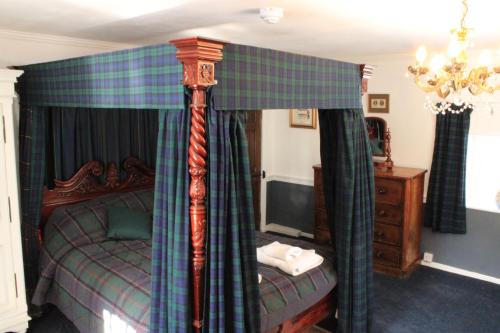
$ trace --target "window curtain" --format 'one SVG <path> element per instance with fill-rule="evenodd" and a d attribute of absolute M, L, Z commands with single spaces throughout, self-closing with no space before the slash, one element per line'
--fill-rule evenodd
<path fill-rule="evenodd" d="M 156 158 L 156 151 L 158 127 L 158 112 L 153 110 L 109 109 L 60 108 L 51 108 L 47 113 L 47 179 L 47 184 L 53 187 L 53 179 L 69 179 L 85 163 L 91 160 L 97 160 L 103 162 L 105 169 L 109 162 L 115 162 L 123 178 L 125 174 L 121 167 L 122 161 L 131 155 L 142 160 L 150 167 L 154 169 Z"/>
<path fill-rule="evenodd" d="M 372 257 L 374 213 L 374 176 L 371 152 L 362 108 L 351 110 L 319 110 L 320 130 L 320 146 L 326 207 L 328 219 L 336 253 L 336 267 L 338 278 L 338 329 L 340 333 L 366 333 L 371 331 L 372 303 Z"/>
<path fill-rule="evenodd" d="M 39 107 L 30 107 L 22 106 L 20 110 L 19 133 L 19 160 L 20 182 L 21 227 L 22 243 L 24 258 L 24 267 L 26 291 L 31 316 L 37 314 L 38 309 L 32 307 L 30 303 L 38 278 L 38 260 L 39 252 L 38 227 L 41 216 L 42 190 L 44 183 L 45 157 L 45 146 L 46 112 L 45 108 Z"/>
<path fill-rule="evenodd" d="M 191 331 L 191 305 L 192 299 L 191 292 L 192 288 L 190 278 L 191 267 L 190 252 L 189 193 L 189 180 L 187 159 L 188 153 L 190 122 L 190 111 L 181 112 L 177 111 L 159 111 L 159 125 L 156 170 L 155 203 L 153 223 L 152 264 L 151 312 L 150 331 L 155 332 L 183 333 Z"/>
<path fill-rule="evenodd" d="M 466 234 L 465 178 L 466 173 L 467 148 L 471 109 L 470 108 L 460 113 L 448 113 L 436 115 L 436 126 L 433 158 L 425 208 L 425 225 L 431 227 L 434 232 Z"/>
<path fill-rule="evenodd" d="M 245 129 L 245 113 L 233 111 L 225 112 L 214 110 L 209 104 L 207 118 L 209 159 L 208 192 L 207 253 L 205 311 L 205 332 L 260 332 L 260 316 L 255 237 L 253 204 L 248 151 L 248 146 Z"/>

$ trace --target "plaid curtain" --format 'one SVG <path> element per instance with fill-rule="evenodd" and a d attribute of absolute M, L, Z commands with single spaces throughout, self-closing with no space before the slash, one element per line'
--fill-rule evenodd
<path fill-rule="evenodd" d="M 433 158 L 426 201 L 424 225 L 432 228 L 434 232 L 466 234 L 465 180 L 466 170 L 467 148 L 471 109 L 467 109 L 463 112 L 455 114 L 449 112 L 437 115 Z"/>
<path fill-rule="evenodd" d="M 320 145 L 325 197 L 328 218 L 337 256 L 338 294 L 338 328 L 340 333 L 370 333 L 372 312 L 372 257 L 374 213 L 374 175 L 369 141 L 362 109 L 352 110 L 319 110 L 320 130 Z"/>
<path fill-rule="evenodd" d="M 30 314 L 34 315 L 37 310 L 31 307 L 31 300 L 38 278 L 38 262 L 39 250 L 38 227 L 41 216 L 42 191 L 44 183 L 45 155 L 45 128 L 46 124 L 44 108 L 38 107 L 29 107 L 21 106 L 20 111 L 19 136 L 19 162 L 21 199 L 20 197 L 21 211 L 21 228 L 24 263 L 25 281 L 28 304 L 30 304 Z"/>
<path fill-rule="evenodd" d="M 207 257 L 205 309 L 205 332 L 260 332 L 260 324 L 259 291 L 258 287 L 253 205 L 248 150 L 245 128 L 245 114 L 241 112 L 221 112 L 208 108 L 208 127 L 209 163 Z"/>
<path fill-rule="evenodd" d="M 126 157 L 133 156 L 142 160 L 150 167 L 154 168 L 156 160 L 156 152 L 158 128 L 158 111 L 151 110 L 115 109 L 58 108 L 51 108 L 47 112 L 47 147 L 46 151 L 47 159 L 46 178 L 48 185 L 52 186 L 53 179 L 69 179 L 85 163 L 91 160 L 97 160 L 103 162 L 105 166 L 110 162 L 116 162 L 123 178 L 125 173 L 120 164 Z"/>
<path fill-rule="evenodd" d="M 191 317 L 190 246 L 189 202 L 189 179 L 187 162 L 190 124 L 190 111 L 181 112 L 175 111 L 160 111 L 156 171 L 155 207 L 153 221 L 151 311 L 150 332 L 156 332 L 182 333 L 191 331 Z"/>

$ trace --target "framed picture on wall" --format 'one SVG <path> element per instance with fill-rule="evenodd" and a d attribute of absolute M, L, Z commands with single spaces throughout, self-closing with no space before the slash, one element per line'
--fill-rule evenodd
<path fill-rule="evenodd" d="M 317 109 L 291 109 L 289 113 L 289 119 L 290 127 L 315 129 L 317 122 Z"/>
<path fill-rule="evenodd" d="M 371 113 L 389 113 L 389 94 L 368 94 L 368 112 Z"/>

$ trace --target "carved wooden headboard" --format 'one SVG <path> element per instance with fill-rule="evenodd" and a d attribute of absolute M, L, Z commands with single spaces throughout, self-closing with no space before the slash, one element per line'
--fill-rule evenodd
<path fill-rule="evenodd" d="M 42 230 L 48 218 L 54 209 L 60 206 L 71 204 L 93 199 L 104 194 L 132 191 L 142 189 L 153 188 L 155 181 L 155 171 L 147 167 L 143 161 L 133 157 L 129 157 L 124 161 L 123 166 L 127 176 L 125 180 L 119 181 L 119 173 L 115 163 L 109 163 L 106 172 L 105 182 L 101 183 L 99 178 L 103 173 L 104 169 L 102 163 L 97 161 L 90 161 L 86 163 L 77 171 L 73 177 L 66 181 L 58 180 L 54 180 L 55 187 L 50 190 L 45 187 L 43 191 L 42 209 L 40 230 Z"/>

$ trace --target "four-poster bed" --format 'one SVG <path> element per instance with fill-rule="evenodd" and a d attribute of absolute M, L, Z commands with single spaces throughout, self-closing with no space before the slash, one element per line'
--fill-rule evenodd
<path fill-rule="evenodd" d="M 372 72 L 370 67 L 226 43 L 204 38 L 196 37 L 171 41 L 177 49 L 177 58 L 182 65 L 174 63 L 172 46 L 156 46 L 133 50 L 129 54 L 125 51 L 99 56 L 24 67 L 26 73 L 21 86 L 21 104 L 43 107 L 51 106 L 80 107 L 106 107 L 168 110 L 159 115 L 167 121 L 159 131 L 177 131 L 174 136 L 181 143 L 187 136 L 188 167 L 173 169 L 158 159 L 156 173 L 156 193 L 168 193 L 156 198 L 153 234 L 153 291 L 152 310 L 158 312 L 152 314 L 152 330 L 186 330 L 186 317 L 195 332 L 217 329 L 213 311 L 203 312 L 214 290 L 212 274 L 220 274 L 213 268 L 204 270 L 213 254 L 205 248 L 214 242 L 211 227 L 222 221 L 207 213 L 207 198 L 212 201 L 211 180 L 204 179 L 217 156 L 208 154 L 215 146 L 208 147 L 211 139 L 225 140 L 213 134 L 207 135 L 208 126 L 216 126 L 215 114 L 234 113 L 236 117 L 227 120 L 239 127 L 241 122 L 238 112 L 230 110 L 318 107 L 325 109 L 361 108 L 360 94 L 366 90 L 366 81 Z M 65 182 L 57 182 L 58 190 L 45 192 L 43 218 L 47 217 L 55 206 L 87 200 L 108 192 L 123 192 L 152 186 L 153 172 L 134 162 L 134 177 L 122 184 L 113 176 L 116 168 L 111 166 L 106 185 L 99 185 L 86 176 L 101 174 L 103 168 L 91 163 L 77 173 L 76 178 Z M 242 330 L 256 330 L 252 320 L 259 317 L 255 310 L 255 290 L 255 235 L 243 227 L 237 236 L 247 235 L 252 241 L 245 243 L 245 237 L 240 238 L 242 261 L 231 269 L 240 269 L 237 275 L 244 279 L 243 304 L 240 299 Z M 167 290 L 174 285 L 187 292 L 186 278 L 180 279 L 172 269 L 178 263 L 169 261 L 173 253 L 161 253 L 167 256 L 166 262 L 158 257 L 163 236 L 154 232 L 166 225 L 184 222 L 188 212 L 191 228 L 175 229 L 183 236 L 168 242 L 174 251 L 190 249 L 191 272 L 189 276 L 192 286 L 188 293 L 183 292 L 182 302 L 172 303 L 176 296 Z M 318 301 L 272 328 L 271 332 L 300 332 L 335 312 L 335 291 L 330 291 Z M 174 198 L 170 193 L 174 187 L 178 190 L 175 200 L 183 200 L 185 194 L 189 197 L 189 209 L 182 204 L 179 213 L 172 217 L 160 211 L 165 198 Z M 94 188 L 94 194 L 86 193 L 74 200 L 60 198 L 65 189 Z M 185 98 L 178 78 L 189 89 L 188 108 L 182 102 Z M 172 153 L 184 150 L 183 143 L 178 147 L 159 146 Z M 176 318 L 165 324 L 165 319 L 176 306 L 180 306 L 175 313 Z M 247 180 L 238 178 L 241 172 L 236 171 L 235 184 L 247 186 Z M 174 182 L 185 175 L 189 178 L 189 187 Z M 101 73 L 107 78 L 102 84 L 92 73 Z M 191 112 L 187 134 L 182 127 Z M 189 231 L 189 248 L 185 245 L 186 235 L 181 229 Z M 173 158 L 158 151 L 159 159 Z M 164 177 L 162 167 L 173 172 Z M 235 202 L 246 198 L 238 194 Z M 241 170 L 247 171 L 244 160 Z M 253 261 L 253 268 L 244 267 Z M 187 296 L 192 300 L 184 305 Z M 253 254 L 245 251 L 253 247 Z M 138 58 L 141 62 L 132 66 Z"/>
<path fill-rule="evenodd" d="M 35 301 L 42 304 L 47 300 L 61 308 L 68 303 L 66 292 L 78 299 L 82 298 L 81 293 L 76 293 L 64 278 L 72 269 L 67 260 L 83 253 L 87 254 L 89 246 L 98 244 L 111 252 L 110 258 L 116 257 L 115 247 L 122 252 L 129 247 L 147 257 L 147 244 L 135 241 L 109 246 L 110 240 L 95 235 L 95 231 L 82 233 L 94 239 L 91 244 L 69 227 L 64 225 L 70 222 L 78 224 L 88 223 L 86 212 L 91 211 L 100 217 L 102 206 L 117 205 L 117 198 L 122 202 L 131 203 L 138 198 L 147 207 L 151 207 L 151 192 L 154 186 L 154 170 L 148 168 L 138 159 L 131 157 L 124 161 L 123 168 L 126 172 L 126 178 L 121 182 L 117 177 L 118 171 L 115 163 L 110 163 L 107 167 L 103 181 L 98 180 L 103 174 L 102 162 L 89 161 L 78 170 L 73 177 L 65 181 L 56 180 L 54 189 L 44 189 L 40 234 L 44 235 L 44 230 L 49 220 L 48 242 L 43 251 L 41 267 L 44 281 L 35 293 Z M 336 300 L 334 287 L 336 283 L 333 272 L 328 269 L 328 265 L 333 266 L 329 259 L 327 263 L 304 278 L 287 277 L 276 269 L 260 267 L 265 280 L 262 284 L 261 294 L 271 295 L 268 300 L 263 300 L 262 311 L 269 315 L 264 316 L 266 332 L 299 332 L 333 314 Z M 115 304 L 115 313 L 121 314 L 121 318 L 133 323 L 130 327 L 141 332 L 147 330 L 148 326 L 143 317 L 137 317 L 127 312 L 127 307 L 133 306 L 129 300 L 127 304 Z M 308 296 L 295 297 L 291 295 L 277 297 L 276 295 L 294 286 L 287 280 L 294 279 L 296 285 L 305 284 L 305 279 L 312 279 L 320 289 L 316 291 L 320 295 L 314 295 L 305 288 L 299 289 Z M 97 297 L 93 296 L 94 292 L 89 292 L 87 296 L 77 302 L 84 304 L 78 307 L 73 305 L 71 310 L 63 308 L 63 312 L 69 319 L 75 319 L 75 313 L 92 309 L 96 313 L 108 310 L 83 303 L 85 298 Z M 90 281 L 85 278 L 77 278 L 79 288 L 99 290 L 110 285 L 110 281 Z M 264 245 L 272 241 L 292 241 L 278 236 L 264 236 L 259 233 L 257 245 Z M 123 288 L 130 300 L 145 299 L 142 293 L 134 297 L 137 287 L 130 283 L 130 288 Z M 70 244 L 78 244 L 68 249 L 64 249 L 64 255 L 59 253 L 66 243 L 54 243 L 54 239 L 64 234 Z M 98 257 L 91 257 L 84 265 L 109 265 Z M 91 267 L 84 269 L 75 269 L 72 275 L 87 274 L 96 269 Z M 333 251 L 318 246 L 317 250 L 326 257 L 333 257 Z M 105 299 L 102 303 L 108 306 L 115 301 L 105 294 L 98 297 Z M 143 272 L 136 273 L 135 269 L 130 278 L 144 278 Z M 311 246 L 303 241 L 293 241 L 294 246 Z M 89 329 L 87 325 L 75 324 L 85 332 Z M 68 257 L 56 266 L 50 264 L 64 257 Z M 48 290 L 48 285 L 54 283 L 59 287 Z M 285 306 L 276 306 L 277 300 L 288 304 Z M 306 308 L 293 316 L 289 314 L 302 308 Z M 149 307 L 149 303 L 145 302 L 142 307 L 143 311 Z M 328 281 L 323 281 L 324 276 L 328 277 Z M 135 256 L 132 252 L 126 256 Z M 279 319 L 290 317 L 284 321 Z M 126 195 L 129 191 L 132 196 Z"/>

